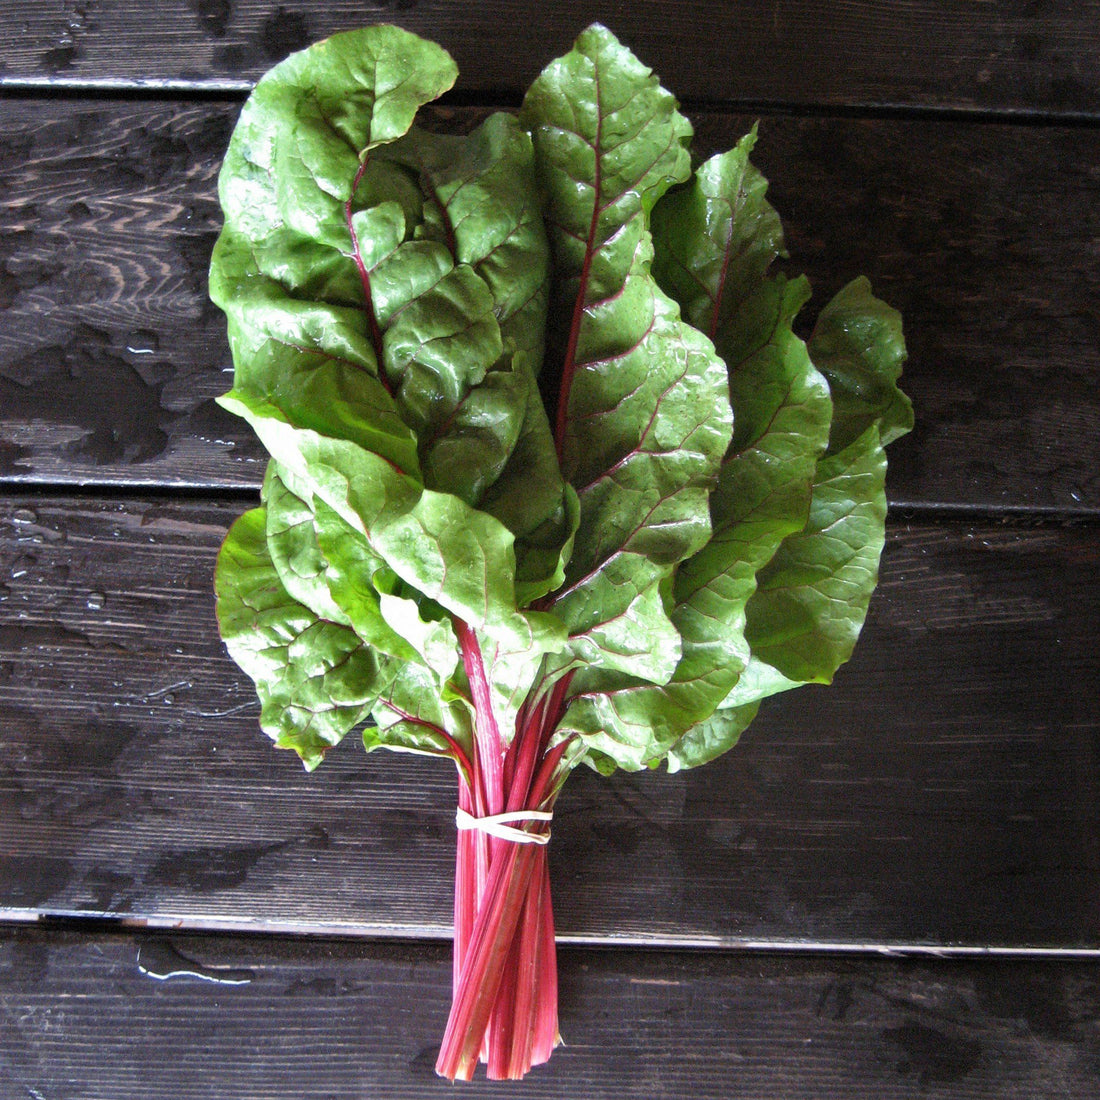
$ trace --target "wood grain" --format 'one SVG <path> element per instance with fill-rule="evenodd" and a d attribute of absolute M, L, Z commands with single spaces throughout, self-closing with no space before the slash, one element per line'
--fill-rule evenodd
<path fill-rule="evenodd" d="M 1095 461 L 1100 433 L 1100 240 L 1100 130 L 873 120 L 765 117 L 756 159 L 773 181 L 772 196 L 787 220 L 794 269 L 808 271 L 822 300 L 859 272 L 905 314 L 910 354 L 905 383 L 916 404 L 918 429 L 893 449 L 889 492 L 896 503 L 1092 512 L 1100 511 L 1100 472 Z M 10 101 L 0 127 L 0 483 L 256 487 L 262 477 L 263 455 L 247 428 L 213 404 L 230 378 L 223 317 L 206 299 L 206 269 L 220 220 L 215 194 L 215 176 L 236 112 L 234 105 Z M 696 115 L 700 155 L 728 147 L 752 124 L 748 116 Z M 478 113 L 462 109 L 441 124 L 468 126 Z"/>
<path fill-rule="evenodd" d="M 1048 1097 L 1091 1100 L 1100 1085 L 1100 989 L 1094 964 L 997 960 L 943 962 L 857 957 L 744 956 L 565 950 L 560 954 L 563 1047 L 519 1086 L 489 1085 L 482 1078 L 462 1088 L 462 1096 L 671 1100 L 734 1100 L 778 1095 L 787 1100 Z M 279 939 L 15 931 L 0 938 L 0 1088 L 7 1097 L 162 1100 L 324 1100 L 385 1096 L 408 1100 L 455 1095 L 454 1087 L 434 1076 L 433 1065 L 449 1000 L 450 963 L 445 945 L 387 945 Z"/>
<path fill-rule="evenodd" d="M 572 776 L 559 804 L 552 855 L 559 929 L 568 938 L 595 942 L 951 945 L 1100 949 L 1100 703 L 1095 625 L 1100 615 L 1100 543 L 1096 528 L 898 521 L 892 525 L 881 583 L 858 654 L 829 689 L 804 689 L 773 700 L 734 752 L 699 771 L 599 777 L 583 768 Z M 257 725 L 252 688 L 222 651 L 214 623 L 211 578 L 215 550 L 240 502 L 39 500 L 4 504 L 0 536 L 0 897 L 5 913 L 102 914 L 203 926 L 221 924 L 444 937 L 450 925 L 455 787 L 453 769 L 442 762 L 339 747 L 313 776 L 270 746 Z"/>
<path fill-rule="evenodd" d="M 0 18 L 5 50 L 4 83 L 35 81 L 66 85 L 93 81 L 230 88 L 249 83 L 289 53 L 338 30 L 375 22 L 393 22 L 438 41 L 453 53 L 462 74 L 459 87 L 469 95 L 517 97 L 551 58 L 567 50 L 576 34 L 594 18 L 606 22 L 682 97 L 719 102 L 941 107 L 1096 115 L 1100 110 L 1100 7 L 1095 0 L 1007 0 L 995 4 L 926 0 L 894 5 L 858 0 L 836 5 L 825 0 L 743 0 L 739 3 L 650 0 L 641 11 L 591 0 L 532 6 L 507 0 L 381 0 L 368 6 L 345 0 L 162 0 L 153 19 L 144 0 L 43 0 L 30 6 L 21 0 L 2 0 Z"/>
<path fill-rule="evenodd" d="M 229 522 L 253 499 L 265 459 L 249 432 L 213 404 L 231 380 L 223 317 L 206 300 L 206 268 L 219 225 L 215 177 L 243 94 L 269 65 L 328 32 L 374 20 L 398 22 L 449 47 L 464 75 L 436 125 L 468 128 L 494 104 L 515 106 L 529 79 L 593 17 L 608 22 L 691 108 L 700 155 L 726 148 L 761 115 L 757 156 L 787 225 L 793 260 L 825 297 L 858 272 L 905 313 L 918 429 L 893 449 L 889 489 L 895 506 L 880 586 L 858 654 L 831 686 L 776 698 L 734 752 L 696 773 L 571 777 L 559 804 L 552 849 L 566 1047 L 523 1084 L 523 1096 L 678 1100 L 1094 1097 L 1100 1094 L 1100 527 L 1100 204 L 1100 0 L 764 2 L 528 5 L 508 0 L 281 0 L 0 0 L 0 493 L 0 809 L 0 1095 L 48 1100 L 317 1100 L 454 1095 L 432 1072 L 449 998 L 454 775 L 441 761 L 363 753 L 351 738 L 311 777 L 261 735 L 252 687 L 223 652 L 213 620 L 212 561 Z M 1026 956 L 1067 949 L 1088 959 L 973 957 L 993 947 Z M 463 1090 L 471 1098 L 519 1093 L 480 1083 Z"/>

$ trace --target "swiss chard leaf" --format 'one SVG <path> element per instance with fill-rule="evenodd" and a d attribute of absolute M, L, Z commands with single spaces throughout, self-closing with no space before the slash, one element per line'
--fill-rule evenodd
<path fill-rule="evenodd" d="M 828 439 L 831 405 L 825 379 L 815 370 L 791 323 L 810 294 L 806 280 L 765 279 L 766 268 L 782 250 L 781 224 L 765 198 L 766 182 L 748 161 L 755 131 L 730 152 L 703 163 L 688 185 L 670 191 L 655 206 L 652 217 L 656 254 L 653 270 L 688 318 L 711 335 L 728 371 L 736 430 L 709 501 L 713 532 L 707 544 L 679 566 L 672 589 L 670 618 L 681 638 L 682 656 L 670 681 L 665 686 L 626 680 L 580 696 L 574 709 L 590 712 L 586 724 L 602 731 L 589 740 L 600 761 L 626 764 L 624 745 L 636 749 L 631 766 L 655 765 L 667 752 L 671 768 L 715 749 L 730 721 L 714 722 L 680 747 L 685 732 L 708 718 L 730 691 L 750 658 L 745 632 L 745 605 L 755 590 L 757 571 L 773 556 L 782 539 L 805 526 L 816 462 Z"/>
<path fill-rule="evenodd" d="M 805 526 L 816 462 L 826 443 L 831 405 L 825 380 L 813 367 L 803 342 L 792 332 L 791 323 L 809 294 L 804 279 L 789 283 L 782 278 L 761 282 L 753 295 L 721 326 L 717 344 L 728 364 L 731 399 L 736 410 L 736 429 L 709 503 L 714 531 L 709 543 L 680 566 L 673 585 L 671 618 L 682 639 L 682 656 L 668 685 L 629 684 L 577 702 L 598 712 L 605 735 L 593 745 L 605 755 L 612 739 L 641 743 L 640 731 L 647 730 L 646 751 L 634 763 L 654 765 L 665 753 L 676 754 L 680 737 L 696 723 L 706 720 L 730 692 L 750 658 L 744 608 L 756 589 L 757 572 L 770 560 L 785 537 Z M 717 728 L 708 733 L 707 744 L 715 742 Z"/>
<path fill-rule="evenodd" d="M 809 341 L 813 361 L 828 379 L 834 402 L 834 414 L 829 453 L 838 453 L 873 425 L 877 427 L 881 443 L 884 447 L 912 429 L 914 420 L 911 401 L 897 386 L 906 356 L 901 317 L 897 311 L 873 295 L 868 279 L 859 276 L 840 290 L 819 314 Z"/>
<path fill-rule="evenodd" d="M 278 66 L 261 81 L 241 116 L 220 179 L 226 223 L 212 263 L 211 295 L 227 312 L 236 371 L 234 389 L 221 402 L 250 422 L 278 465 L 270 485 L 269 540 L 286 583 L 318 614 L 351 627 L 382 655 L 413 661 L 439 686 L 455 642 L 429 609 L 444 609 L 534 663 L 564 640 L 556 619 L 519 608 L 559 584 L 577 520 L 575 497 L 563 481 L 534 380 L 544 328 L 548 250 L 534 187 L 530 138 L 512 119 L 497 115 L 466 139 L 407 134 L 418 107 L 449 87 L 454 65 L 440 49 L 394 28 L 370 28 L 335 38 Z M 399 577 L 404 593 L 378 592 L 375 578 Z"/>
<path fill-rule="evenodd" d="M 548 243 L 537 198 L 531 140 L 513 116 L 496 112 L 467 136 L 436 133 L 418 128 L 383 151 L 383 155 L 417 172 L 426 201 L 419 235 L 444 243 L 458 263 L 470 265 L 489 288 L 504 340 L 513 344 L 523 360 L 536 375 L 542 364 L 550 276 Z"/>
<path fill-rule="evenodd" d="M 711 157 L 697 169 L 689 185 L 671 191 L 653 208 L 652 229 L 657 246 L 653 270 L 660 285 L 680 304 L 685 320 L 714 339 L 745 302 L 756 293 L 773 259 L 784 254 L 782 226 L 776 211 L 766 200 L 767 181 L 748 159 L 757 138 L 755 126 L 731 151 Z"/>
<path fill-rule="evenodd" d="M 386 663 L 349 628 L 323 619 L 288 594 L 268 553 L 264 510 L 260 507 L 247 512 L 233 524 L 220 552 L 216 577 L 217 610 L 221 635 L 235 661 L 254 681 L 262 705 L 261 725 L 278 747 L 295 750 L 310 769 L 318 765 L 327 751 L 365 717 L 393 676 Z"/>
<path fill-rule="evenodd" d="M 681 736 L 665 758 L 670 772 L 701 766 L 733 748 L 759 711 L 761 700 L 756 700 L 745 704 L 717 709 L 708 717 L 694 725 Z"/>
<path fill-rule="evenodd" d="M 877 581 L 879 560 L 885 539 L 885 445 L 912 427 L 912 406 L 896 385 L 905 356 L 900 315 L 872 295 L 866 279 L 859 279 L 848 285 L 823 309 L 809 342 L 810 355 L 828 379 L 836 410 L 827 451 L 816 469 L 809 519 L 803 530 L 788 537 L 758 579 L 758 589 L 748 604 L 746 634 L 753 652 L 749 666 L 725 703 L 740 704 L 805 683 L 828 683 L 854 650 Z"/>
<path fill-rule="evenodd" d="M 569 655 L 581 665 L 663 681 L 671 675 L 680 656 L 679 637 L 667 614 L 661 590 L 677 563 L 704 544 L 710 532 L 705 504 L 731 431 L 725 373 L 706 338 L 682 322 L 675 304 L 660 290 L 650 272 L 652 244 L 647 224 L 648 213 L 667 187 L 688 175 L 690 126 L 657 81 L 606 29 L 595 25 L 582 34 L 569 54 L 548 66 L 527 92 L 520 118 L 532 132 L 558 281 L 558 318 L 549 343 L 561 357 L 555 436 L 565 475 L 578 491 L 581 523 L 563 587 L 553 596 L 553 608 L 570 630 Z M 586 691 L 584 668 L 575 682 L 578 692 Z M 563 728 L 584 716 L 574 707 Z M 597 728 L 575 729 L 584 734 L 598 734 Z"/>
<path fill-rule="evenodd" d="M 804 530 L 786 539 L 776 555 L 758 577 L 757 590 L 747 608 L 746 634 L 754 657 L 728 702 L 738 703 L 765 696 L 802 683 L 827 683 L 851 654 L 865 618 L 871 592 L 877 582 L 878 563 L 884 541 L 886 506 L 884 488 L 886 459 L 874 426 L 843 450 L 823 460 L 818 466 L 809 519 Z"/>

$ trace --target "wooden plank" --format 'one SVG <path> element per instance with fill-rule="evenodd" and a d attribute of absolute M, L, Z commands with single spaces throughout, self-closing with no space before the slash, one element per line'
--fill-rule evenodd
<path fill-rule="evenodd" d="M 567 1044 L 523 1082 L 522 1094 L 533 1099 L 557 1097 L 731 1100 L 781 1095 L 786 1100 L 895 1100 L 932 1095 L 984 1100 L 1006 1097 L 1094 1098 L 1100 1085 L 1100 990 L 1095 963 L 1005 960 L 919 961 L 873 958 L 565 951 L 560 958 L 562 1029 Z M 454 1095 L 454 1087 L 434 1076 L 433 1066 L 449 1001 L 450 966 L 445 945 L 379 945 L 278 939 L 13 932 L 0 939 L 0 1083 L 6 1096 L 195 1100 L 216 1095 L 221 1100 L 330 1100 L 334 1097 L 400 1097 L 404 1100 Z M 480 1076 L 461 1093 L 474 1099 L 504 1095 Z"/>
<path fill-rule="evenodd" d="M 143 0 L 43 0 L 35 4 L 6 0 L 0 4 L 0 26 L 6 46 L 3 82 L 41 81 L 69 85 L 92 81 L 233 88 L 252 81 L 283 56 L 333 32 L 374 21 L 393 22 L 440 42 L 453 53 L 462 74 L 460 88 L 470 94 L 518 96 L 549 59 L 568 49 L 575 35 L 592 19 L 604 19 L 680 96 L 719 102 L 949 107 L 1096 114 L 1100 109 L 1100 42 L 1095 33 L 1100 13 L 1096 0 L 1050 0 L 1040 5 L 1019 0 L 991 5 L 952 0 L 886 4 L 857 0 L 838 5 L 819 0 L 682 3 L 654 0 L 635 10 L 589 2 L 532 6 L 503 0 L 471 0 L 459 5 L 442 0 L 380 4 L 368 9 L 352 0 L 174 0 L 151 19 Z"/>
<path fill-rule="evenodd" d="M 824 297 L 860 272 L 905 313 L 911 357 L 905 384 L 917 404 L 918 429 L 893 450 L 890 492 L 895 502 L 1052 509 L 1061 512 L 1100 511 L 1100 476 L 1095 459 L 1100 429 L 1100 268 L 1088 258 L 1100 245 L 1100 210 L 1095 201 L 1100 131 L 943 123 L 765 117 L 756 159 L 774 181 L 774 199 L 787 218 L 792 251 Z M 245 426 L 216 407 L 213 398 L 229 386 L 229 358 L 222 315 L 206 301 L 206 268 L 220 221 L 213 184 L 236 109 L 233 105 L 15 101 L 0 122 L 0 306 L 0 483 L 257 487 L 264 457 Z M 703 154 L 729 146 L 753 121 L 748 117 L 699 115 L 697 148 Z M 476 113 L 461 110 L 449 124 L 469 125 Z"/>
<path fill-rule="evenodd" d="M 734 752 L 699 771 L 599 777 L 583 768 L 571 777 L 559 804 L 552 853 L 559 930 L 571 940 L 701 944 L 893 944 L 1100 948 L 1100 649 L 1100 540 L 1097 528 L 899 521 L 892 525 L 880 588 L 857 655 L 829 689 L 804 689 L 773 700 Z M 339 747 L 313 776 L 270 746 L 258 728 L 251 686 L 222 652 L 213 618 L 211 575 L 215 550 L 241 503 L 40 500 L 5 502 L 0 531 L 0 900 L 8 914 L 119 914 L 142 920 L 447 936 L 450 922 L 455 782 L 446 763 Z"/>

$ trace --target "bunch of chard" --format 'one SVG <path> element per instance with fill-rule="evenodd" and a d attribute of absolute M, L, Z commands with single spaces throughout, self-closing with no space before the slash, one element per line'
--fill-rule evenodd
<path fill-rule="evenodd" d="M 491 1078 L 517 1078 L 549 1057 L 558 1039 L 555 945 L 546 849 L 554 803 L 569 772 L 583 761 L 599 770 L 698 767 L 733 746 L 765 697 L 806 682 L 828 682 L 853 649 L 874 586 L 885 531 L 884 445 L 912 426 L 911 406 L 896 385 L 904 357 L 900 318 L 857 278 L 821 310 L 807 342 L 791 330 L 809 284 L 768 271 L 783 248 L 781 226 L 749 157 L 757 134 L 692 169 L 689 123 L 653 74 L 598 24 L 534 81 L 518 115 L 492 113 L 470 134 L 439 133 L 415 121 L 419 109 L 451 88 L 458 71 L 441 47 L 389 25 L 340 34 L 287 59 L 261 79 L 239 118 L 219 180 L 225 223 L 212 260 L 211 297 L 226 312 L 236 376 L 221 404 L 247 420 L 271 455 L 260 504 L 233 524 L 217 562 L 218 619 L 230 653 L 256 683 L 264 731 L 312 768 L 353 728 L 367 745 L 450 757 L 459 773 L 453 998 L 437 1068 L 448 1079 L 469 1079 L 482 1059 Z"/>

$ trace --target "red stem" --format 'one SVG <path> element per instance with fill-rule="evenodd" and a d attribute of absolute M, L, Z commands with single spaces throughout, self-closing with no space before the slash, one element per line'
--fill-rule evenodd
<path fill-rule="evenodd" d="M 475 632 L 466 622 L 456 617 L 455 622 L 464 667 L 470 687 L 475 710 L 475 732 L 479 769 L 482 773 L 482 785 L 487 814 L 493 815 L 503 811 L 503 744 L 492 705 L 491 692 L 485 670 L 481 649 Z"/>
<path fill-rule="evenodd" d="M 475 921 L 436 1067 L 438 1073 L 451 1080 L 471 1080 L 480 1055 L 487 1027 L 503 977 L 504 965 L 524 903 L 534 862 L 532 845 L 507 844 L 507 852 L 493 862 L 480 908 Z"/>
<path fill-rule="evenodd" d="M 479 1058 L 486 1060 L 489 1079 L 517 1079 L 534 1065 L 546 1061 L 558 1043 L 556 955 L 546 847 L 487 837 L 479 830 L 460 835 L 456 868 L 454 998 L 436 1069 L 451 1080 L 472 1078 Z M 460 803 L 500 805 L 508 810 L 552 808 L 563 777 L 559 767 L 568 742 L 545 748 L 564 711 L 570 676 L 562 679 L 550 692 L 533 696 L 520 708 L 514 736 L 502 761 L 500 751 L 499 729 L 491 711 L 488 681 L 477 635 L 466 623 L 458 622 L 457 631 L 475 709 L 474 793 L 460 786 Z M 495 778 L 487 765 L 500 763 Z"/>
<path fill-rule="evenodd" d="M 599 216 L 601 212 L 602 164 L 602 108 L 597 108 L 597 129 L 594 143 L 595 157 L 593 181 L 593 209 L 585 245 L 585 249 L 562 368 L 555 422 L 555 444 L 558 461 L 562 462 L 568 418 L 569 397 L 576 366 L 576 351 L 585 308 Z M 598 62 L 594 61 L 597 99 L 599 105 L 599 73 Z"/>

